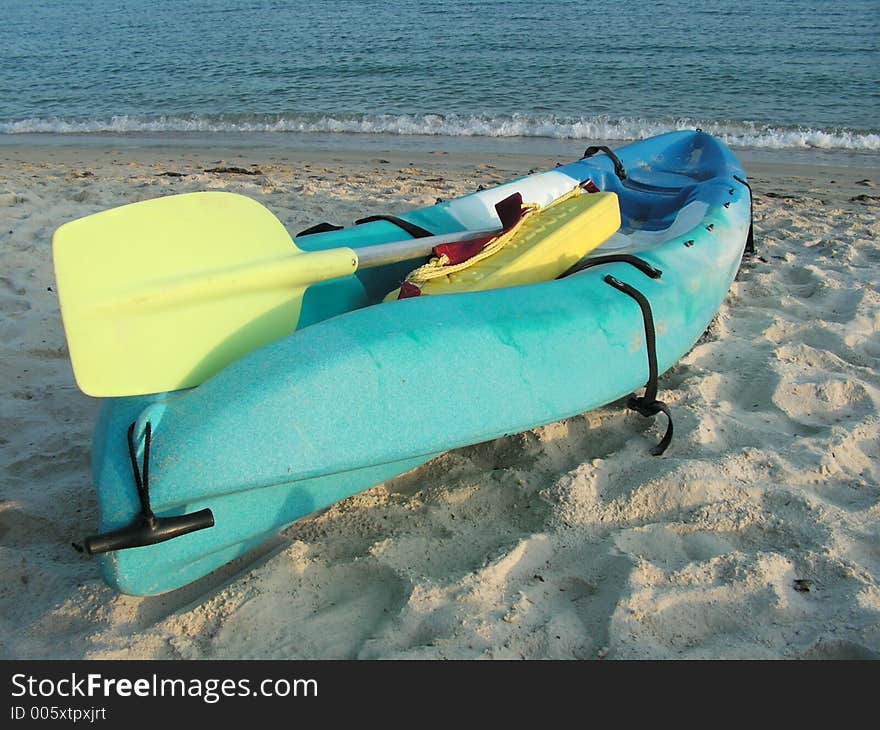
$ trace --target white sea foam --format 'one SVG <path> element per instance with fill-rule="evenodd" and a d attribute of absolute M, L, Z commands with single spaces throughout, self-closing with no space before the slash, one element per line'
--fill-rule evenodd
<path fill-rule="evenodd" d="M 149 117 L 123 115 L 94 119 L 32 118 L 0 123 L 0 134 L 51 133 L 55 134 L 196 132 L 293 133 L 334 133 L 443 136 L 456 137 L 528 137 L 595 140 L 635 140 L 670 131 L 699 128 L 720 138 L 733 147 L 751 147 L 773 149 L 807 149 L 880 151 L 880 133 L 840 129 L 787 128 L 748 122 L 708 122 L 685 118 L 659 121 L 636 118 L 614 118 L 602 116 L 567 119 L 554 116 L 486 116 L 421 114 L 417 115 L 320 115 L 163 116 Z"/>

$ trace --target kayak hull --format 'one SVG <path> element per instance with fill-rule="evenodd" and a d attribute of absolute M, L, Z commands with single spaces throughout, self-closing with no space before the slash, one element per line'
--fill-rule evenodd
<path fill-rule="evenodd" d="M 399 272 L 387 271 L 329 284 L 304 309 L 304 325 L 295 333 L 245 356 L 193 390 L 147 397 L 108 399 L 98 416 L 92 462 L 102 531 L 116 530 L 134 521 L 140 509 L 125 435 L 132 422 L 140 457 L 147 422 L 151 425 L 150 492 L 154 512 L 165 517 L 211 508 L 216 525 L 159 544 L 115 551 L 100 557 L 104 580 L 122 592 L 140 595 L 161 593 L 189 583 L 244 553 L 294 521 L 413 468 L 447 450 L 534 428 L 602 406 L 644 386 L 649 376 L 644 323 L 638 303 L 603 281 L 608 274 L 640 291 L 650 303 L 655 324 L 658 369 L 665 372 L 693 346 L 717 312 L 739 267 L 750 223 L 750 200 L 744 173 L 727 148 L 709 135 L 688 131 L 654 138 L 616 151 L 630 175 L 621 182 L 609 157 L 594 157 L 402 217 L 437 233 L 494 225 L 494 199 L 521 190 L 525 201 L 545 203 L 569 189 L 585 179 L 619 195 L 624 229 L 593 254 L 628 251 L 664 272 L 654 280 L 626 263 L 605 263 L 553 282 L 376 304 Z M 348 233 L 345 245 L 368 245 L 400 237 L 398 228 L 381 221 Z M 343 231 L 297 239 L 300 248 L 340 246 Z M 340 313 L 340 301 L 352 307 Z"/>

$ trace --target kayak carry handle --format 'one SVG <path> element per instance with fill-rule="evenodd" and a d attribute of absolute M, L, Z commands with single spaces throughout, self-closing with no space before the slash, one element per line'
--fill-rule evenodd
<path fill-rule="evenodd" d="M 626 180 L 627 174 L 624 166 L 619 157 L 607 146 L 603 145 L 589 146 L 585 151 L 581 159 L 586 159 L 600 152 L 604 152 L 612 161 L 614 166 L 614 172 L 620 180 Z"/>
<path fill-rule="evenodd" d="M 88 537 L 83 542 L 83 548 L 87 554 L 94 555 L 122 549 L 146 546 L 166 541 L 199 530 L 213 527 L 215 523 L 212 511 L 206 508 L 193 513 L 168 517 L 153 517 L 150 521 L 140 514 L 133 524 L 125 528 Z"/>
<path fill-rule="evenodd" d="M 215 523 L 212 511 L 206 508 L 190 514 L 162 517 L 157 517 L 152 511 L 149 492 L 149 460 L 151 441 L 151 424 L 148 420 L 145 425 L 144 438 L 144 452 L 142 466 L 138 466 L 134 436 L 136 421 L 129 426 L 127 435 L 130 461 L 141 507 L 141 512 L 129 526 L 110 532 L 87 537 L 83 543 L 83 550 L 91 555 L 122 549 L 146 546 L 166 541 L 196 531 L 212 527 Z"/>

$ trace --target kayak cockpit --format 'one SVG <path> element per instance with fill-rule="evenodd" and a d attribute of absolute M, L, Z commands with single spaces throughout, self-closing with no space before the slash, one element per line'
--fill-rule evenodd
<path fill-rule="evenodd" d="M 642 251 L 659 246 L 673 239 L 684 235 L 701 224 L 707 214 L 710 205 L 700 200 L 692 200 L 677 211 L 666 227 L 657 227 L 632 218 L 625 218 L 620 229 L 588 256 L 602 256 L 610 252 L 635 251 Z"/>

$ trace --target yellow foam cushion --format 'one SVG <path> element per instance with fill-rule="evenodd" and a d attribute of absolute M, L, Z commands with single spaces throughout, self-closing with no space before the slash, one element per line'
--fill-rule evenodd
<path fill-rule="evenodd" d="M 567 196 L 545 208 L 529 214 L 511 231 L 501 235 L 511 238 L 499 251 L 467 268 L 422 282 L 415 281 L 423 295 L 469 292 L 528 284 L 554 279 L 615 233 L 620 226 L 619 204 L 616 193 L 607 192 Z M 397 300 L 399 288 L 388 295 L 384 301 Z"/>

